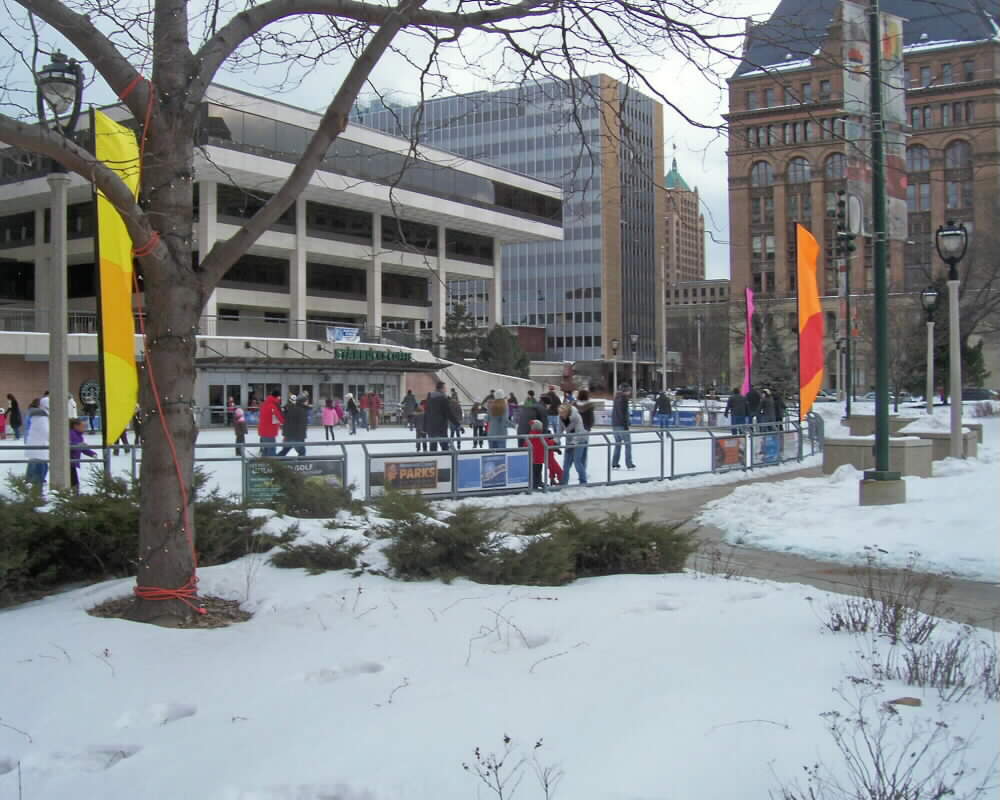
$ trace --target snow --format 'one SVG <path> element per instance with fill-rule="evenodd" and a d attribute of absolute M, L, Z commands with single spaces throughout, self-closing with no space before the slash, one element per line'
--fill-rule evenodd
<path fill-rule="evenodd" d="M 843 778 L 844 762 L 826 728 L 831 710 L 847 715 L 860 692 L 869 715 L 890 698 L 918 697 L 921 707 L 898 706 L 900 727 L 890 727 L 889 742 L 901 748 L 915 724 L 927 730 L 944 721 L 950 736 L 967 737 L 965 788 L 985 779 L 1000 750 L 1000 704 L 974 693 L 959 701 L 893 680 L 864 686 L 873 652 L 887 653 L 886 641 L 826 630 L 822 621 L 839 598 L 803 585 L 687 573 L 585 579 L 564 587 L 481 586 L 470 582 L 402 582 L 374 575 L 275 569 L 259 554 L 199 571 L 202 592 L 236 600 L 255 615 L 246 622 L 215 630 L 173 630 L 88 616 L 85 609 L 131 591 L 132 580 L 109 581 L 0 612 L 0 798 L 264 800 L 429 800 L 496 796 L 462 765 L 475 766 L 474 752 L 503 754 L 505 734 L 512 739 L 505 769 L 521 770 L 517 798 L 543 797 L 534 766 L 553 767 L 563 775 L 552 797 L 579 800 L 764 797 L 801 778 L 804 767 L 822 762 Z M 857 505 L 857 471 L 741 487 L 705 512 L 705 519 L 745 543 L 853 562 L 864 545 L 879 545 L 891 561 L 916 550 L 930 570 L 996 581 L 1000 572 L 996 535 L 1000 418 L 984 418 L 985 442 L 977 459 L 936 462 L 934 479 L 908 479 L 906 505 L 863 509 Z M 275 533 L 297 522 L 304 540 L 363 539 L 366 522 L 342 512 L 336 520 L 297 520 L 256 509 Z M 544 502 L 668 491 L 745 477 L 739 472 L 650 484 L 570 488 Z M 214 481 L 225 488 L 238 487 L 238 462 L 209 462 Z M 639 473 L 659 470 L 658 447 L 636 448 Z M 382 442 L 399 431 L 387 428 L 367 438 L 373 451 L 393 449 Z M 829 433 L 838 426 L 839 407 L 818 406 Z M 374 569 L 386 567 L 374 544 L 363 556 Z M 201 440 L 231 442 L 229 432 L 203 432 Z M 943 641 L 960 628 L 943 622 L 934 636 Z M 993 646 L 993 634 L 973 629 L 972 637 Z M 683 458 L 700 465 L 699 443 Z M 131 458 L 120 455 L 114 468 L 127 472 Z"/>
<path fill-rule="evenodd" d="M 797 553 L 821 560 L 863 564 L 869 546 L 881 549 L 886 564 L 904 566 L 914 553 L 925 569 L 953 576 L 1000 584 L 1000 538 L 996 524 L 1000 517 L 1000 417 L 974 419 L 984 425 L 984 440 L 975 459 L 949 459 L 933 463 L 933 478 L 906 477 L 906 504 L 891 506 L 861 507 L 858 503 L 858 486 L 862 473 L 846 465 L 831 475 L 817 478 L 798 478 L 776 483 L 760 483 L 739 487 L 728 496 L 707 506 L 698 519 L 721 529 L 728 541 L 765 549 Z M 935 416 L 923 415 L 904 430 L 948 432 L 948 408 L 935 408 Z M 827 423 L 826 434 L 831 437 L 831 426 Z"/>
<path fill-rule="evenodd" d="M 398 582 L 368 575 L 354 579 L 341 572 L 312 577 L 251 558 L 200 571 L 203 591 L 240 600 L 256 615 L 248 622 L 217 630 L 172 630 L 87 616 L 83 609 L 130 590 L 128 579 L 73 591 L 0 614 L 2 703 L 0 742 L 0 797 L 34 798 L 285 800 L 493 797 L 461 764 L 473 761 L 473 751 L 502 753 L 502 736 L 511 736 L 515 759 L 532 756 L 563 773 L 556 798 L 763 797 L 819 759 L 838 765 L 821 713 L 849 708 L 831 689 L 853 692 L 848 676 L 860 675 L 873 644 L 863 636 L 825 632 L 821 621 L 829 596 L 802 586 L 689 574 L 593 578 L 560 588 Z M 955 735 L 969 736 L 968 766 L 984 770 L 1000 747 L 1000 727 L 980 721 L 997 715 L 997 704 L 973 698 L 941 705 L 937 692 L 889 682 L 872 703 L 902 696 L 920 697 L 925 705 L 901 710 L 906 723 L 946 721 Z M 543 797 L 529 766 L 517 797 Z"/>

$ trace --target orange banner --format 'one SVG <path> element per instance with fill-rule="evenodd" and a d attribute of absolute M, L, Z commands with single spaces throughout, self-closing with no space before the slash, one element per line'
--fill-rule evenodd
<path fill-rule="evenodd" d="M 824 322 L 817 281 L 817 268 L 820 249 L 817 241 L 804 226 L 796 224 L 797 262 L 798 325 L 799 337 L 799 396 L 800 420 L 804 419 L 811 409 L 822 384 L 824 372 Z"/>
<path fill-rule="evenodd" d="M 133 288 L 132 241 L 118 212 L 104 194 L 97 192 L 97 215 L 100 295 L 99 299 L 100 319 L 99 339 L 101 356 L 103 393 L 102 426 L 105 445 L 114 443 L 128 427 L 135 413 L 138 393 L 138 378 L 136 369 L 132 293 Z M 117 172 L 135 194 L 138 188 L 139 174 L 139 154 L 134 133 L 102 113 L 94 111 L 95 157 Z"/>

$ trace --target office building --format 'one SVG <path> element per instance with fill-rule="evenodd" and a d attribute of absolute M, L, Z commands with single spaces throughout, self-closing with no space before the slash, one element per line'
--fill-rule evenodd
<path fill-rule="evenodd" d="M 544 326 L 549 360 L 599 360 L 611 355 L 610 340 L 622 341 L 620 353 L 628 351 L 628 333 L 639 332 L 639 358 L 648 377 L 659 357 L 662 286 L 661 266 L 664 221 L 663 113 L 661 104 L 605 75 L 565 82 L 554 82 L 431 100 L 418 107 L 363 111 L 361 123 L 563 186 L 564 194 L 564 242 L 524 242 L 503 247 L 502 323 L 511 326 Z M 449 289 L 452 301 L 461 302 L 484 323 L 483 305 L 497 299 L 478 281 L 455 282 Z"/>
<path fill-rule="evenodd" d="M 665 178 L 665 217 L 663 263 L 666 274 L 668 298 L 673 287 L 683 282 L 705 280 L 705 232 L 704 217 L 701 212 L 699 193 L 697 187 L 692 190 L 679 172 L 675 155 L 670 169 Z"/>
<path fill-rule="evenodd" d="M 447 282 L 456 279 L 484 281 L 499 301 L 500 251 L 506 243 L 562 240 L 562 194 L 558 186 L 425 147 L 418 160 L 410 157 L 407 141 L 352 124 L 340 136 L 300 197 L 227 273 L 208 301 L 199 329 L 197 406 L 220 406 L 232 395 L 239 403 L 273 390 L 306 391 L 314 398 L 375 389 L 390 403 L 399 398 L 406 371 L 434 370 L 440 365 L 425 351 L 407 352 L 421 328 L 443 336 Z M 205 104 L 195 165 L 197 206 L 193 257 L 234 234 L 289 175 L 320 118 L 317 114 L 230 89 L 213 87 Z M 4 190 L 0 206 L 0 366 L 6 391 L 37 397 L 45 388 L 47 295 L 45 289 L 50 217 L 47 161 L 10 149 L 0 152 Z M 91 184 L 72 175 L 69 190 L 69 267 L 71 385 L 75 388 L 96 376 L 94 206 Z M 488 317 L 499 321 L 499 302 L 486 304 Z"/>

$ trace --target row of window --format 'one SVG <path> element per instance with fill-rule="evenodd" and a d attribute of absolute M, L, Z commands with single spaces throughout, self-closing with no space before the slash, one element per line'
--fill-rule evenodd
<path fill-rule="evenodd" d="M 700 296 L 702 298 L 711 297 L 713 298 L 717 296 L 717 287 L 695 287 L 693 288 L 673 289 L 672 295 L 675 299 L 680 298 L 686 299 Z M 718 287 L 718 297 L 721 298 L 728 296 L 728 290 L 724 287 Z"/>
<path fill-rule="evenodd" d="M 547 337 L 547 346 L 550 350 L 573 347 L 602 347 L 602 336 L 598 335 L 594 336 L 578 336 L 554 336 Z"/>
<path fill-rule="evenodd" d="M 973 185 L 972 180 L 950 180 L 945 182 L 945 210 L 951 210 L 972 209 L 974 204 Z M 930 183 L 926 182 L 907 184 L 907 208 L 910 213 L 926 212 L 931 210 L 931 198 Z"/>
<path fill-rule="evenodd" d="M 811 120 L 796 121 L 745 128 L 744 139 L 747 148 L 766 148 L 783 144 L 788 145 L 845 138 L 846 124 L 845 118 L 838 117 L 815 121 Z"/>
<path fill-rule="evenodd" d="M 744 97 L 746 110 L 752 110 L 799 104 L 806 104 L 815 102 L 814 91 L 814 84 L 810 82 L 801 82 L 797 86 L 787 85 L 781 87 L 780 94 L 777 87 L 765 87 L 761 89 L 750 89 L 745 91 Z M 832 99 L 832 82 L 827 79 L 818 80 L 818 102 L 825 102 Z"/>
<path fill-rule="evenodd" d="M 347 176 L 453 199 L 474 205 L 499 207 L 511 212 L 561 225 L 561 200 L 447 167 L 433 164 L 343 138 L 334 140 L 320 167 Z M 215 104 L 205 104 L 199 142 L 263 152 L 267 156 L 297 158 L 302 155 L 313 132 L 301 127 Z"/>
<path fill-rule="evenodd" d="M 909 111 L 910 117 L 910 127 L 915 130 L 922 129 L 930 129 L 936 127 L 948 127 L 975 121 L 975 100 L 942 103 L 936 106 L 931 104 L 911 107 Z"/>
<path fill-rule="evenodd" d="M 973 154 L 971 145 L 965 140 L 957 140 L 948 144 L 944 149 L 944 165 L 946 169 L 964 169 L 971 168 L 973 164 Z M 785 175 L 788 184 L 808 183 L 812 177 L 810 161 L 802 157 L 794 157 L 787 163 Z M 930 169 L 931 162 L 929 149 L 922 145 L 912 145 L 906 150 L 907 172 L 924 172 Z M 772 186 L 775 182 L 775 170 L 769 161 L 757 161 L 752 164 L 750 172 L 750 183 L 753 188 L 763 188 Z M 832 153 L 823 161 L 823 175 L 826 180 L 841 180 L 846 177 L 847 159 L 843 153 Z"/>
<path fill-rule="evenodd" d="M 939 64 L 936 75 L 931 64 L 922 64 L 914 67 L 912 71 L 908 71 L 908 88 L 926 88 L 931 86 L 952 84 L 958 81 L 971 82 L 976 79 L 976 67 L 974 59 L 967 59 L 962 61 L 957 73 L 952 63 L 948 62 Z"/>

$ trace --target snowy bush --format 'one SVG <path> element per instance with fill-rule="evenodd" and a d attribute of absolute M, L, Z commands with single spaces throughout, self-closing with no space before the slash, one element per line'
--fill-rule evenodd
<path fill-rule="evenodd" d="M 342 510 L 360 513 L 362 509 L 360 502 L 353 499 L 353 485 L 345 486 L 332 486 L 323 481 L 306 478 L 280 461 L 274 460 L 272 466 L 272 476 L 280 491 L 279 499 L 275 501 L 273 507 L 282 514 L 300 518 L 333 518 Z"/>
<path fill-rule="evenodd" d="M 305 568 L 309 574 L 319 574 L 329 571 L 358 568 L 358 558 L 367 546 L 363 543 L 350 541 L 347 536 L 342 536 L 337 539 L 324 542 L 312 542 L 300 544 L 290 543 L 283 544 L 280 551 L 272 556 L 270 560 L 274 566 L 285 568 Z"/>
<path fill-rule="evenodd" d="M 41 594 L 60 584 L 134 575 L 138 546 L 138 485 L 95 473 L 91 492 L 77 495 L 67 491 L 52 492 L 46 506 L 37 491 L 18 478 L 10 481 L 13 498 L 0 498 L 0 604 L 15 602 Z M 195 502 L 194 507 L 199 563 L 206 566 L 230 561 L 252 552 L 269 549 L 282 542 L 284 538 L 259 533 L 265 520 L 252 518 L 238 503 L 216 490 L 205 492 L 205 475 L 197 470 L 194 484 Z"/>

